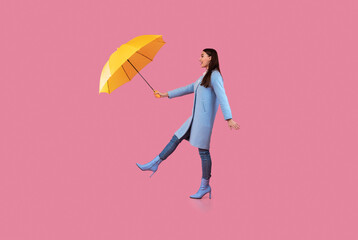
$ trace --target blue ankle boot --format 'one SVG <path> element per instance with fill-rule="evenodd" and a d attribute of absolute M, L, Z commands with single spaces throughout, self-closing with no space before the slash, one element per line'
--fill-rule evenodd
<path fill-rule="evenodd" d="M 200 199 L 207 193 L 209 193 L 209 199 L 211 199 L 211 188 L 209 184 L 209 179 L 207 180 L 203 178 L 201 180 L 201 184 L 199 189 L 197 193 L 193 195 L 189 196 L 191 197 L 189 198 Z"/>
<path fill-rule="evenodd" d="M 151 177 L 157 170 L 159 165 L 163 160 L 158 156 L 157 155 L 154 159 L 146 164 L 141 165 L 141 164 L 136 163 L 137 166 L 143 171 L 149 170 L 154 172 L 149 176 Z"/>

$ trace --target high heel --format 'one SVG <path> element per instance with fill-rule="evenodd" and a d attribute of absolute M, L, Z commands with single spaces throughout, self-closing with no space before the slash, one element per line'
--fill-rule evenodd
<path fill-rule="evenodd" d="M 154 172 L 150 175 L 151 178 L 153 174 L 157 171 L 158 167 L 163 160 L 158 156 L 157 155 L 154 159 L 146 164 L 140 164 L 136 163 L 136 164 L 142 171 L 146 171 L 149 170 Z"/>
<path fill-rule="evenodd" d="M 199 199 L 201 199 L 205 194 L 209 193 L 209 199 L 211 199 L 211 188 L 209 184 L 209 179 L 207 180 L 203 178 L 201 180 L 201 184 L 199 189 L 197 193 L 190 196 L 190 198 Z"/>
<path fill-rule="evenodd" d="M 152 177 L 152 176 L 156 171 L 157 170 L 153 171 L 151 175 L 148 177 Z"/>

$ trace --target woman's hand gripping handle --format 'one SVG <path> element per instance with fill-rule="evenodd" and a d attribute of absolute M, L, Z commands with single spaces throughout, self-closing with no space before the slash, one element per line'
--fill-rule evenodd
<path fill-rule="evenodd" d="M 158 98 L 168 97 L 168 93 L 166 92 L 167 93 L 162 93 L 156 90 L 154 91 L 154 95 L 157 99 Z"/>

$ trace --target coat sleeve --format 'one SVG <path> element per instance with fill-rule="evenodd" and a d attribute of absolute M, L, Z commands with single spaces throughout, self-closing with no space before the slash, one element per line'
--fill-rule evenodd
<path fill-rule="evenodd" d="M 230 107 L 227 96 L 226 95 L 223 83 L 223 79 L 221 75 L 218 71 L 214 71 L 211 76 L 211 84 L 215 93 L 221 108 L 225 120 L 228 120 L 232 118 L 231 108 Z"/>
<path fill-rule="evenodd" d="M 189 94 L 194 92 L 194 83 L 192 83 L 186 86 L 182 87 L 169 91 L 168 92 L 168 98 L 172 98 L 179 97 L 184 95 Z"/>

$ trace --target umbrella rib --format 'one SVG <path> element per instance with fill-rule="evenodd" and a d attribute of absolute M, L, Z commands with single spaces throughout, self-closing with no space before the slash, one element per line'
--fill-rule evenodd
<path fill-rule="evenodd" d="M 107 81 L 108 94 L 109 93 L 110 94 L 109 82 L 108 84 L 109 81 Z"/>
<path fill-rule="evenodd" d="M 123 65 L 122 64 L 122 68 L 126 75 L 129 80 L 130 80 L 130 79 L 126 71 L 125 70 Z"/>
<path fill-rule="evenodd" d="M 153 61 L 153 60 L 146 56 L 141 53 L 138 52 L 138 51 L 135 53 L 139 54 L 148 59 L 151 61 Z"/>
<path fill-rule="evenodd" d="M 128 58 L 127 60 L 133 67 L 137 72 L 143 79 L 153 91 L 155 90 L 150 86 L 150 85 L 140 73 L 135 67 L 129 60 Z"/>

